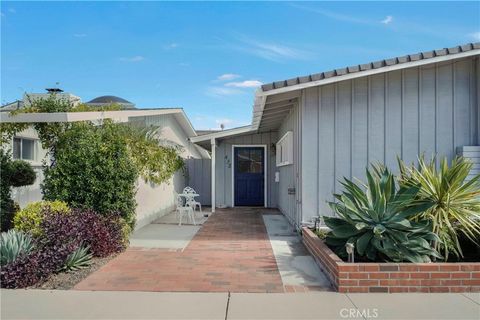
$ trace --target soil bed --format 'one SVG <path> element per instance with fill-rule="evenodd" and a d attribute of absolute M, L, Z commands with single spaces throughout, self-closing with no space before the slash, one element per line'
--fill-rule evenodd
<path fill-rule="evenodd" d="M 28 288 L 35 289 L 41 289 L 50 290 L 54 289 L 59 290 L 67 290 L 72 289 L 75 285 L 100 268 L 118 255 L 116 254 L 110 256 L 102 258 L 93 258 L 91 266 L 87 268 L 72 272 L 64 272 L 53 274 L 44 281 L 42 281 Z"/>

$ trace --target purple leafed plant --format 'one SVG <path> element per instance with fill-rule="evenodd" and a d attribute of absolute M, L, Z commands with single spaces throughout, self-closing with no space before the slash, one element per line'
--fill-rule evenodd
<path fill-rule="evenodd" d="M 42 235 L 35 239 L 35 250 L 28 255 L 20 257 L 11 263 L 3 267 L 0 273 L 1 288 L 20 288 L 30 286 L 47 277 L 52 273 L 58 271 L 63 265 L 68 255 L 82 245 L 89 246 L 93 256 L 103 257 L 124 250 L 126 246 L 126 225 L 119 213 L 114 213 L 104 216 L 99 214 L 92 210 L 84 209 L 75 209 L 69 214 L 60 214 L 52 212 L 45 212 L 45 218 L 41 225 Z"/>

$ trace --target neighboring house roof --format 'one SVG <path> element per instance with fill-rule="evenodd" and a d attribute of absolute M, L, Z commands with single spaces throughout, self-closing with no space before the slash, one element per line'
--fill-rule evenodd
<path fill-rule="evenodd" d="M 263 85 L 256 92 L 253 109 L 252 124 L 253 130 L 260 131 L 258 130 L 266 131 L 276 129 L 298 101 L 302 89 L 323 85 L 381 73 L 414 67 L 473 56 L 480 55 L 480 43 L 478 42 L 453 47 L 434 50 L 387 59 L 333 70 L 271 83 Z"/>
<path fill-rule="evenodd" d="M 127 100 L 117 96 L 109 95 L 104 95 L 106 96 L 101 96 L 93 99 L 86 103 L 88 105 L 102 105 L 119 104 L 123 106 L 127 109 L 133 109 L 135 108 L 135 104 Z"/>
<path fill-rule="evenodd" d="M 132 110 L 110 111 L 74 112 L 37 113 L 21 113 L 14 115 L 4 112 L 0 112 L 0 122 L 13 123 L 59 122 L 93 121 L 103 119 L 112 119 L 119 122 L 127 122 L 130 118 L 139 117 L 161 115 L 173 115 L 184 130 L 187 136 L 192 137 L 197 136 L 196 132 L 182 108 L 159 108 L 155 109 L 138 109 Z"/>
<path fill-rule="evenodd" d="M 24 102 L 21 100 L 16 100 L 16 101 L 2 105 L 0 108 L 0 112 L 10 111 L 15 110 L 21 109 L 24 105 Z"/>

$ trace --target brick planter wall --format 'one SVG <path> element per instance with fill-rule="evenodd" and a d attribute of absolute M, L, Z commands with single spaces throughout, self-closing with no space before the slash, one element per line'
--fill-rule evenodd
<path fill-rule="evenodd" d="M 412 263 L 345 263 L 320 239 L 308 228 L 302 228 L 303 242 L 320 267 L 329 278 L 336 290 L 340 292 L 387 292 L 391 293 L 400 292 L 480 292 L 480 262 L 462 263 L 422 263 L 418 264 Z"/>

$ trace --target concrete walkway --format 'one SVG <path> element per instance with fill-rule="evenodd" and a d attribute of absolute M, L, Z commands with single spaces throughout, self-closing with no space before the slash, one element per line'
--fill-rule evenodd
<path fill-rule="evenodd" d="M 310 290 L 315 287 L 318 290 L 330 290 L 331 286 L 330 282 L 322 272 L 303 244 L 301 238 L 287 220 L 284 215 L 278 214 L 264 214 L 263 218 L 281 277 L 286 292 L 301 292 L 306 289 Z"/>
<path fill-rule="evenodd" d="M 480 319 L 480 294 L 342 294 L 331 292 L 314 292 L 298 294 L 226 293 L 188 293 L 69 291 L 25 290 L 1 290 L 1 319 L 167 319 L 299 319 L 437 319 Z"/>

